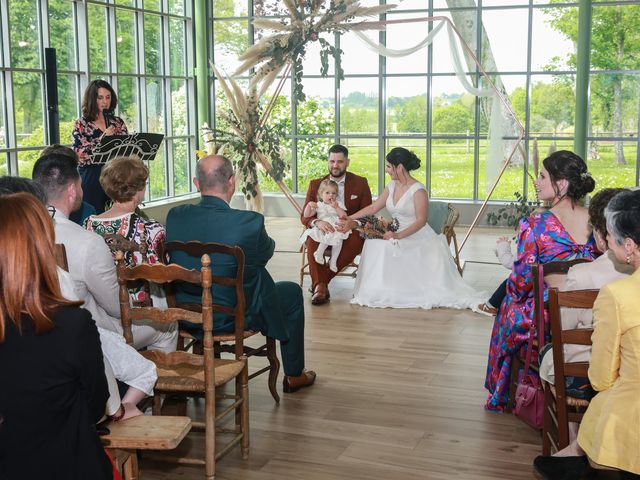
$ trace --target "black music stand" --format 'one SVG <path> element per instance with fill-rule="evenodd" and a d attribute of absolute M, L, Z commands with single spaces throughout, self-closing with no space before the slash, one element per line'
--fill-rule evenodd
<path fill-rule="evenodd" d="M 135 133 L 128 135 L 123 135 L 105 136 L 93 150 L 92 163 L 97 164 L 104 164 L 113 158 L 120 157 L 136 156 L 145 161 L 154 159 L 164 137 L 162 134 L 150 133 Z"/>

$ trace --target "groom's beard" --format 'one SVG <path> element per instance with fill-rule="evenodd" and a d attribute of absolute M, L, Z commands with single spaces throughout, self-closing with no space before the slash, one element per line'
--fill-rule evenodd
<path fill-rule="evenodd" d="M 334 169 L 329 169 L 329 173 L 333 180 L 334 179 L 341 179 L 344 175 L 346 173 L 346 169 L 332 168 Z"/>

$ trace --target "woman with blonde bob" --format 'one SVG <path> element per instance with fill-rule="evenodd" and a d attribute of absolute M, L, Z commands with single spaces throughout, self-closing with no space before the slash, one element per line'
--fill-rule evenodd
<path fill-rule="evenodd" d="M 108 392 L 98 331 L 90 313 L 79 307 L 80 302 L 67 301 L 61 294 L 55 260 L 53 223 L 45 207 L 31 194 L 19 193 L 0 197 L 0 243 L 3 251 L 0 257 L 0 282 L 2 289 L 0 304 L 0 468 L 3 478 L 92 479 L 112 479 L 111 464 L 102 447 L 94 426 L 104 413 Z"/>

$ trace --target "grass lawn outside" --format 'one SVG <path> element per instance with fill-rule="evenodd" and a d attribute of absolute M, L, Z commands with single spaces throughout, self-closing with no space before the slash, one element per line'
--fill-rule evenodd
<path fill-rule="evenodd" d="M 473 200 L 473 171 L 474 140 L 445 140 L 433 139 L 430 191 L 433 198 L 441 198 Z M 615 163 L 613 142 L 599 142 L 598 149 L 600 159 L 588 161 L 589 170 L 596 181 L 596 192 L 601 188 L 631 186 L 635 184 L 637 146 L 636 141 L 625 143 L 624 148 L 627 165 L 619 165 Z M 350 171 L 366 177 L 375 195 L 378 183 L 378 149 L 377 138 L 352 138 L 341 140 L 350 150 Z M 523 164 L 510 166 L 502 177 L 492 197 L 493 200 L 514 201 L 514 192 L 522 192 L 524 179 Z M 387 139 L 387 151 L 396 146 L 402 146 L 415 152 L 422 161 L 421 168 L 413 175 L 420 181 L 428 184 L 426 174 L 426 139 Z M 305 169 L 314 174 L 306 177 L 299 168 L 299 192 L 304 193 L 310 180 L 326 172 L 326 158 L 304 158 Z M 479 199 L 483 200 L 490 186 L 486 186 L 486 141 L 481 141 L 479 148 Z M 278 192 L 278 188 L 271 179 L 263 178 L 261 185 L 264 191 Z M 539 149 L 541 161 L 547 154 L 551 141 L 539 141 Z M 573 149 L 573 139 L 556 142 L 557 149 Z M 529 192 L 534 191 L 531 180 L 527 179 Z M 389 179 L 386 175 L 383 183 L 388 183 Z M 291 187 L 290 175 L 286 182 Z"/>

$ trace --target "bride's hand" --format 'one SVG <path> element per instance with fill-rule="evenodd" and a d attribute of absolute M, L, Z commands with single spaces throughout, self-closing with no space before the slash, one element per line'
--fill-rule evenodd
<path fill-rule="evenodd" d="M 382 238 L 386 240 L 394 239 L 398 238 L 396 236 L 396 232 L 389 231 L 385 232 L 385 233 Z"/>

